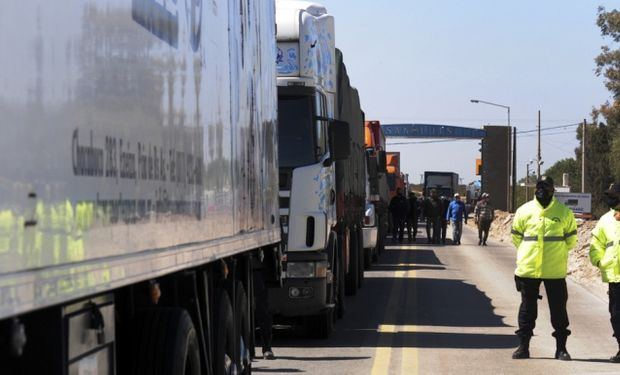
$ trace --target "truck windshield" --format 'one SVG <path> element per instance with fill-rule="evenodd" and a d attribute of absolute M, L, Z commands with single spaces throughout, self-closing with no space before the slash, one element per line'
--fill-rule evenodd
<path fill-rule="evenodd" d="M 313 96 L 279 96 L 278 101 L 278 144 L 279 162 L 281 167 L 298 167 L 313 164 L 317 162 L 317 155 L 315 143 L 315 123 L 313 113 Z"/>

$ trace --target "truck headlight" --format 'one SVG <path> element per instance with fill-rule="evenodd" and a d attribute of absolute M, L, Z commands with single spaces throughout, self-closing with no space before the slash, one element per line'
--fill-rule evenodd
<path fill-rule="evenodd" d="M 286 267 L 286 274 L 288 278 L 322 278 L 326 277 L 327 273 L 327 262 L 288 262 Z"/>

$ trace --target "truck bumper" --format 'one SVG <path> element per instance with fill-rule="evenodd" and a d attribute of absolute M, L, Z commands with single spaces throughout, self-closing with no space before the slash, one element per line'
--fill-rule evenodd
<path fill-rule="evenodd" d="M 277 288 L 269 289 L 269 306 L 271 311 L 275 314 L 288 317 L 294 317 L 315 315 L 332 307 L 326 303 L 327 297 L 327 282 L 326 278 L 313 278 L 311 279 L 286 279 L 283 284 L 282 288 Z"/>
<path fill-rule="evenodd" d="M 363 227 L 363 248 L 365 249 L 372 248 L 376 247 L 378 231 L 378 229 L 375 225 L 374 227 Z"/>
<path fill-rule="evenodd" d="M 269 288 L 269 308 L 275 314 L 287 317 L 295 317 L 315 315 L 325 310 L 334 307 L 328 304 L 328 288 L 331 287 L 331 279 L 329 285 L 327 276 L 319 277 L 291 277 L 291 275 L 287 275 L 281 288 Z M 327 262 L 327 254 L 322 252 L 287 252 L 286 270 L 290 272 L 288 264 L 292 263 L 321 262 Z"/>

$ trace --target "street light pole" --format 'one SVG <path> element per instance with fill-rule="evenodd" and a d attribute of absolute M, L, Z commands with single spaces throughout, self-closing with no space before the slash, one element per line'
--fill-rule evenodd
<path fill-rule="evenodd" d="M 511 172 L 512 189 L 511 193 L 512 197 L 510 208 L 510 212 L 514 212 L 516 208 L 516 143 L 516 126 L 513 130 L 513 147 L 511 158 L 512 156 L 512 163 L 509 162 L 508 168 Z M 503 108 L 507 110 L 507 124 L 509 128 L 511 128 L 510 117 L 510 106 L 500 104 L 477 99 L 471 99 L 470 102 L 473 103 L 480 103 Z M 511 144 L 508 144 L 509 149 Z"/>

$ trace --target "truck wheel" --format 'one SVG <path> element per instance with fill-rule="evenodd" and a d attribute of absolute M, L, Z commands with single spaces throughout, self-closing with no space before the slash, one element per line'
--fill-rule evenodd
<path fill-rule="evenodd" d="M 251 360 L 250 345 L 251 333 L 247 295 L 242 283 L 238 282 L 236 285 L 236 306 L 238 310 L 236 322 L 237 324 L 237 329 L 239 340 L 238 347 L 240 351 L 239 359 L 241 374 L 251 374 Z"/>
<path fill-rule="evenodd" d="M 310 337 L 320 339 L 326 339 L 330 336 L 333 331 L 334 327 L 334 309 L 330 309 L 324 312 L 317 315 L 311 316 L 307 318 L 307 327 Z"/>
<path fill-rule="evenodd" d="M 237 373 L 237 365 L 235 362 L 235 341 L 234 332 L 233 311 L 227 291 L 222 291 L 219 298 L 219 305 L 217 319 L 215 323 L 217 324 L 217 330 L 215 354 L 215 375 L 228 375 Z"/>
<path fill-rule="evenodd" d="M 349 267 L 348 271 L 345 276 L 345 288 L 346 295 L 355 295 L 357 292 L 359 281 L 359 274 L 358 270 L 359 262 L 359 255 L 358 248 L 359 246 L 357 233 L 357 229 L 349 231 Z"/>
<path fill-rule="evenodd" d="M 162 307 L 144 310 L 137 313 L 134 319 L 133 327 L 134 331 L 132 335 L 133 339 L 131 361 L 131 374 L 142 375 L 150 374 L 159 375 L 172 375 L 176 374 L 195 375 L 201 374 L 199 345 L 195 329 L 187 311 L 181 308 L 166 308 Z"/>
<path fill-rule="evenodd" d="M 345 296 L 345 286 L 344 263 L 344 259 L 339 258 L 336 263 L 337 263 L 336 276 L 336 296 L 335 300 L 336 308 L 336 313 L 335 317 L 341 319 L 344 317 L 346 309 Z"/>
<path fill-rule="evenodd" d="M 365 250 L 363 247 L 363 233 L 362 228 L 360 225 L 357 230 L 358 242 L 358 273 L 359 271 L 358 278 L 358 288 L 362 287 L 364 280 L 364 272 L 365 268 L 364 266 L 365 260 L 364 256 L 365 254 Z"/>

